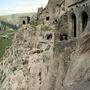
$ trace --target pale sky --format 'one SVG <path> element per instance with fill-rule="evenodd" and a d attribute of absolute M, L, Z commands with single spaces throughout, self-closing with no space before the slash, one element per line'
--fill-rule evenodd
<path fill-rule="evenodd" d="M 44 8 L 47 4 L 48 0 L 0 0 L 0 15 L 5 15 L 19 13 L 24 13 L 33 12 L 37 12 L 37 10 L 38 8 L 43 6 Z"/>

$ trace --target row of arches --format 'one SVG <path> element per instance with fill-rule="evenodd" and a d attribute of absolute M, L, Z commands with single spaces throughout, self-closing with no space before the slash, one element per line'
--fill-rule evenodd
<path fill-rule="evenodd" d="M 82 31 L 81 29 L 82 33 L 85 29 L 87 25 L 88 21 L 88 15 L 84 10 L 81 14 L 79 20 L 80 18 L 80 21 L 77 25 L 77 19 L 75 14 L 73 13 L 71 14 L 72 24 L 72 29 L 73 31 L 72 32 L 74 37 L 77 37 L 77 27 L 79 27 L 77 26 L 81 27 Z M 78 25 L 78 24 L 79 24 L 80 25 Z"/>

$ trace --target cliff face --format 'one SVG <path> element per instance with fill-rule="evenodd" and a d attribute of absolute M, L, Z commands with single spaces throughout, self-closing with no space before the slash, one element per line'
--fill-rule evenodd
<path fill-rule="evenodd" d="M 60 18 L 60 16 L 62 16 L 65 12 L 65 1 L 63 0 L 49 0 L 47 5 L 43 10 L 42 7 L 38 9 L 38 11 L 37 16 L 38 14 L 38 19 L 43 20 L 44 25 L 49 26 L 50 27 L 51 25 L 51 27 L 54 26 L 58 18 Z M 48 18 L 48 19 L 47 20 L 47 18 Z"/>
<path fill-rule="evenodd" d="M 1 89 L 0 90 L 40 90 L 41 87 L 44 82 L 49 71 L 50 63 L 50 62 L 53 58 L 53 39 L 47 40 L 47 37 L 45 36 L 45 32 L 38 31 L 34 28 L 32 28 L 28 26 L 23 26 L 16 34 L 12 43 L 13 43 L 9 49 L 6 52 L 1 63 L 0 68 L 1 73 L 0 74 L 0 85 Z M 50 34 L 52 33 L 53 35 L 53 32 L 49 32 Z"/>
<path fill-rule="evenodd" d="M 49 39 L 48 41 L 44 33 L 52 33 L 53 35 L 53 32 L 47 32 L 37 31 L 36 29 L 29 26 L 23 26 L 15 35 L 13 40 L 13 44 L 11 46 L 6 52 L 0 65 L 0 84 L 1 90 L 76 90 L 75 88 L 77 88 L 77 90 L 82 90 L 82 87 L 88 90 L 90 89 L 89 83 L 90 77 L 90 71 L 89 73 L 90 65 L 90 61 L 89 63 L 90 57 L 89 58 L 90 51 L 90 32 L 86 32 L 82 34 L 80 38 L 66 41 L 61 41 L 63 42 L 57 41 L 59 42 L 54 44 L 54 39 Z"/>
<path fill-rule="evenodd" d="M 52 13 L 56 12 L 55 11 L 55 7 L 53 6 L 58 6 L 56 5 L 60 3 L 60 0 L 49 0 L 47 7 L 48 7 L 48 11 Z"/>
<path fill-rule="evenodd" d="M 7 49 L 3 57 L 3 59 L 0 63 L 0 90 L 84 90 L 90 90 L 90 60 L 89 54 L 90 56 L 90 31 L 86 29 L 80 36 L 80 37 L 67 40 L 60 41 L 59 33 L 59 30 L 52 31 L 54 30 L 50 29 L 52 30 L 47 30 L 48 28 L 44 26 L 44 30 L 42 27 L 43 25 L 34 26 L 34 27 L 30 25 L 23 25 L 18 31 L 15 35 L 11 46 L 9 49 Z M 66 29 L 67 31 L 67 16 L 62 16 L 62 20 L 60 24 L 62 26 L 60 29 L 63 33 L 64 31 L 67 33 Z M 54 4 L 55 0 L 53 0 L 48 2 Z M 49 4 L 47 5 L 50 6 Z M 65 22 L 66 20 L 66 24 Z"/>
<path fill-rule="evenodd" d="M 56 57 L 55 61 L 56 59 L 58 64 L 59 61 L 59 64 L 57 68 L 55 70 L 57 74 L 56 77 L 56 87 L 55 87 L 56 89 L 55 90 L 81 90 L 83 89 L 88 90 L 90 89 L 89 82 L 90 84 L 89 80 L 90 78 L 89 69 L 90 63 L 89 59 L 90 60 L 89 56 L 90 52 L 90 32 L 87 32 L 87 31 L 82 34 L 84 35 L 81 35 L 81 37 L 77 39 L 75 39 L 68 41 L 56 44 L 55 57 Z M 63 89 L 60 89 L 61 88 Z"/>
<path fill-rule="evenodd" d="M 80 42 L 78 47 L 77 48 L 74 53 L 71 54 L 71 61 L 66 77 L 64 83 L 68 88 L 64 90 L 77 90 L 75 89 L 79 90 L 86 89 L 84 90 L 89 90 L 90 88 L 89 83 L 90 85 L 90 56 L 89 58 L 90 52 L 90 32 L 86 33 L 82 33 L 84 34 L 84 36 L 82 35 L 79 42 Z"/>
<path fill-rule="evenodd" d="M 66 1 L 63 0 L 49 0 L 47 7 L 47 10 L 49 14 L 52 18 L 53 20 L 53 18 L 57 18 L 57 16 L 58 16 L 63 12 L 61 11 L 65 11 L 61 9 L 63 8 L 64 10 L 65 6 L 64 2 Z"/>

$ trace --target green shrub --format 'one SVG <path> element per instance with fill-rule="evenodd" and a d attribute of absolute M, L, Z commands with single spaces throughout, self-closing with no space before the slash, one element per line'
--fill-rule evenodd
<path fill-rule="evenodd" d="M 43 31 L 51 31 L 52 29 L 50 27 L 46 26 L 42 26 L 41 29 Z"/>
<path fill-rule="evenodd" d="M 15 32 L 14 30 L 5 30 L 7 31 L 0 32 L 0 59 L 2 57 L 4 53 L 6 48 L 10 46 Z"/>

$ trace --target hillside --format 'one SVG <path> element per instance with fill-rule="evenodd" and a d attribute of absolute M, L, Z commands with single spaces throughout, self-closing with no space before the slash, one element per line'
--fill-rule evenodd
<path fill-rule="evenodd" d="M 2 58 L 3 54 L 4 54 L 6 49 L 12 44 L 13 37 L 16 31 L 11 29 L 7 29 L 7 30 L 0 32 L 0 58 Z"/>
<path fill-rule="evenodd" d="M 16 14 L 3 16 L 0 16 L 0 20 L 13 24 L 15 24 L 19 23 L 19 17 L 24 16 L 30 16 L 30 17 L 36 14 L 34 13 L 23 13 L 21 14 Z"/>
<path fill-rule="evenodd" d="M 25 19 L 23 24 L 15 31 L 9 30 L 11 29 L 5 31 L 0 35 L 2 39 L 1 40 L 0 49 L 2 53 L 2 55 L 1 53 L 2 58 L 0 58 L 0 90 L 90 90 L 90 19 L 89 21 L 90 13 L 89 9 L 90 7 L 90 1 L 88 0 L 68 0 L 68 4 L 67 2 L 66 4 L 67 0 L 49 0 L 48 5 L 43 9 L 44 8 L 39 8 L 39 12 L 37 12 L 37 17 L 30 22 L 31 23 L 25 23 L 25 21 L 27 22 L 27 16 Z M 16 16 L 17 18 L 18 16 L 19 15 L 15 15 L 15 22 L 17 22 Z M 14 20 L 9 20 L 7 21 L 11 22 Z"/>
<path fill-rule="evenodd" d="M 12 15 L 0 16 L 0 28 L 1 26 L 0 35 L 0 44 L 1 42 L 0 47 L 0 57 L 1 59 L 6 49 L 7 48 L 12 44 L 12 40 L 15 33 L 18 28 L 16 25 L 19 23 L 19 17 L 24 16 L 30 16 L 30 17 L 34 15 L 34 13 L 25 13 L 21 14 L 16 14 Z"/>

